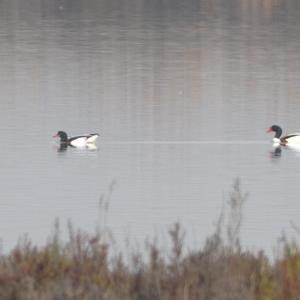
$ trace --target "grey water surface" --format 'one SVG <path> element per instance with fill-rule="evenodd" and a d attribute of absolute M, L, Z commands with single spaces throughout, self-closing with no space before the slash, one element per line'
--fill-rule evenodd
<path fill-rule="evenodd" d="M 212 231 L 222 208 L 226 203 L 235 178 L 240 178 L 243 192 L 250 192 L 244 207 L 241 234 L 242 245 L 249 248 L 271 250 L 283 230 L 293 233 L 291 224 L 300 225 L 300 152 L 295 149 L 282 149 L 278 156 L 274 154 L 271 138 L 265 131 L 272 124 L 280 124 L 285 132 L 300 131 L 300 2 L 296 0 L 162 0 L 96 0 L 82 1 L 13 0 L 0 2 L 0 183 L 0 236 L 5 250 L 10 250 L 24 233 L 28 233 L 35 243 L 42 245 L 51 231 L 54 220 L 58 218 L 64 227 L 69 219 L 77 227 L 90 231 L 100 224 L 110 227 L 118 243 L 129 237 L 140 242 L 147 236 L 162 235 L 164 239 L 171 224 L 180 220 L 187 233 L 187 243 L 190 248 L 200 245 Z M 58 151 L 58 143 L 51 137 L 59 130 L 64 130 L 71 135 L 100 132 L 97 150 L 69 148 L 65 151 Z"/>

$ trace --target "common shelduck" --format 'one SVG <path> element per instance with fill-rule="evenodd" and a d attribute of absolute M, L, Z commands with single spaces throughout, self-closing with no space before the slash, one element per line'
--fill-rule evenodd
<path fill-rule="evenodd" d="M 300 144 L 300 133 L 293 133 L 285 135 L 281 137 L 282 133 L 282 130 L 280 126 L 276 125 L 273 125 L 269 128 L 268 128 L 267 132 L 274 132 L 275 134 L 273 141 L 274 144 L 279 144 L 285 146 L 291 145 L 295 145 Z"/>
<path fill-rule="evenodd" d="M 59 137 L 60 139 L 60 143 L 64 145 L 69 145 L 75 147 L 81 147 L 88 146 L 95 143 L 95 142 L 99 136 L 99 134 L 98 133 L 94 133 L 86 135 L 82 135 L 69 138 L 68 139 L 68 135 L 63 131 L 58 131 L 56 135 L 52 136 L 55 137 Z"/>

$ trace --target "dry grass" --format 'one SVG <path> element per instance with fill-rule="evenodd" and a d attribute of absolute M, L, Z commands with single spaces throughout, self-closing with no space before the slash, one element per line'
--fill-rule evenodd
<path fill-rule="evenodd" d="M 243 250 L 240 245 L 238 235 L 242 220 L 242 206 L 247 196 L 241 192 L 239 182 L 237 181 L 229 198 L 230 215 L 225 238 L 222 232 L 224 225 L 223 213 L 221 215 L 215 233 L 208 238 L 203 248 L 188 254 L 184 254 L 184 232 L 179 224 L 175 224 L 168 230 L 172 246 L 167 255 L 163 255 L 156 243 L 147 243 L 143 255 L 138 252 L 132 252 L 130 262 L 125 263 L 121 253 L 117 255 L 111 255 L 110 246 L 99 233 L 90 234 L 75 230 L 69 225 L 69 240 L 63 242 L 60 238 L 60 231 L 58 223 L 47 245 L 40 248 L 34 246 L 28 238 L 24 238 L 9 254 L 0 256 L 0 299 L 29 300 L 66 300 L 70 299 L 87 300 L 97 299 L 110 300 L 219 300 L 246 300 L 259 299 L 270 300 L 274 299 L 291 300 L 300 299 L 300 252 L 298 246 L 294 243 L 284 240 L 282 254 L 272 264 L 264 253 L 251 253 Z"/>

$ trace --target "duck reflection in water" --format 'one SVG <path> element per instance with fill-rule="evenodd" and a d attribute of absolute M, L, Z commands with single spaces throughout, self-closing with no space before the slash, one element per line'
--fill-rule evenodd
<path fill-rule="evenodd" d="M 283 146 L 277 145 L 279 146 L 273 147 L 273 151 L 270 151 L 270 154 L 272 158 L 277 158 L 281 157 L 282 151 L 283 148 L 286 153 L 286 151 L 295 153 L 297 156 L 298 158 L 300 155 L 300 145 L 287 146 Z"/>
<path fill-rule="evenodd" d="M 57 147 L 57 152 L 65 152 L 67 149 L 68 145 L 65 143 L 60 143 L 59 147 Z"/>
<path fill-rule="evenodd" d="M 272 158 L 277 158 L 281 157 L 281 155 L 282 151 L 281 146 L 276 146 L 278 147 L 274 147 L 273 151 L 270 152 Z"/>
<path fill-rule="evenodd" d="M 60 143 L 59 146 L 56 147 L 58 153 L 59 152 L 65 152 L 68 148 L 69 147 L 76 150 L 81 152 L 84 151 L 94 151 L 98 150 L 98 147 L 94 144 L 89 144 L 84 147 L 76 147 L 69 145 L 65 143 Z"/>

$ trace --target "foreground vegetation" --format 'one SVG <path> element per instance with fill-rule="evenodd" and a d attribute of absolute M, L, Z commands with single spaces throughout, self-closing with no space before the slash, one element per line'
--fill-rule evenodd
<path fill-rule="evenodd" d="M 0 260 L 0 299 L 61 300 L 75 299 L 132 300 L 190 300 L 194 299 L 217 300 L 280 299 L 284 300 L 295 299 L 300 299 L 300 251 L 297 244 L 283 240 L 281 248 L 281 254 L 271 262 L 263 252 L 253 253 L 243 250 L 240 245 L 238 236 L 242 218 L 242 206 L 247 196 L 242 194 L 237 180 L 229 197 L 228 206 L 230 208 L 227 223 L 222 212 L 217 224 L 215 233 L 208 239 L 202 248 L 188 253 L 184 249 L 184 233 L 179 224 L 174 224 L 169 231 L 171 243 L 169 253 L 162 253 L 156 243 L 147 243 L 143 253 L 135 252 L 130 254 L 130 259 L 125 261 L 122 254 L 112 254 L 109 242 L 101 235 L 100 231 L 95 234 L 89 234 L 74 230 L 70 224 L 68 241 L 61 241 L 59 226 L 56 224 L 56 229 L 46 246 L 38 248 L 31 243 L 29 239 L 25 238 L 7 255 L 2 254 Z M 221 229 L 226 228 L 225 234 Z"/>

